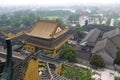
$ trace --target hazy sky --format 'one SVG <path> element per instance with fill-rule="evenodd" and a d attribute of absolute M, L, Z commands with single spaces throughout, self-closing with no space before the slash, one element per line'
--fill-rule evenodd
<path fill-rule="evenodd" d="M 65 5 L 63 6 L 68 5 L 73 5 L 77 4 L 75 5 L 84 4 L 118 4 L 119 3 L 120 5 L 120 0 L 0 0 L 0 5 L 37 5 L 44 6 L 49 5 L 50 6 L 54 6 L 59 5 L 57 6 Z"/>

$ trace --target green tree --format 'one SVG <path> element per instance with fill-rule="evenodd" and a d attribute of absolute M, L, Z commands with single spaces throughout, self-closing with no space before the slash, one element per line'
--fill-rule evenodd
<path fill-rule="evenodd" d="M 120 65 L 120 52 L 119 50 L 116 54 L 116 58 L 114 62 L 114 64 Z"/>
<path fill-rule="evenodd" d="M 92 77 L 92 71 L 90 69 L 86 69 L 78 67 L 67 65 L 66 64 L 65 69 L 62 74 L 64 76 L 71 80 L 93 80 Z"/>
<path fill-rule="evenodd" d="M 85 26 L 89 25 L 88 24 L 88 20 L 85 20 Z"/>
<path fill-rule="evenodd" d="M 76 62 L 77 60 L 76 61 L 77 52 L 72 46 L 65 44 L 67 45 L 64 45 L 60 52 L 59 58 L 64 60 L 68 60 L 70 62 Z"/>
<path fill-rule="evenodd" d="M 9 24 L 13 27 L 18 27 L 22 24 L 20 23 L 18 18 L 15 18 L 11 20 L 11 24 Z"/>
<path fill-rule="evenodd" d="M 71 23 L 75 23 L 75 21 L 79 21 L 79 14 L 71 14 L 68 18 L 68 19 Z"/>
<path fill-rule="evenodd" d="M 115 18 L 114 25 L 115 26 L 116 26 L 120 27 L 120 20 L 116 20 Z"/>
<path fill-rule="evenodd" d="M 64 28 L 66 25 L 61 18 L 57 18 L 57 20 L 61 26 L 62 25 Z"/>
<path fill-rule="evenodd" d="M 120 80 L 120 77 L 116 76 L 115 75 L 114 80 Z"/>
<path fill-rule="evenodd" d="M 106 25 L 110 25 L 111 19 L 112 18 L 108 18 L 106 24 Z"/>
<path fill-rule="evenodd" d="M 6 14 L 2 14 L 1 16 L 1 20 L 6 20 L 7 19 L 7 15 Z"/>
<path fill-rule="evenodd" d="M 90 64 L 96 67 L 102 68 L 105 67 L 105 64 L 102 57 L 99 55 L 95 55 L 91 58 L 90 63 Z"/>
<path fill-rule="evenodd" d="M 75 32 L 74 36 L 75 40 L 79 41 L 80 40 L 84 37 L 84 31 L 78 24 L 75 28 Z"/>

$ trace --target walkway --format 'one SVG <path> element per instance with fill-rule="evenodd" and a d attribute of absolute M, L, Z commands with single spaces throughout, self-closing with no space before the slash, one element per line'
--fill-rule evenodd
<path fill-rule="evenodd" d="M 93 78 L 97 78 L 95 79 L 100 78 L 103 80 L 114 80 L 114 76 L 120 76 L 120 74 L 117 72 L 116 71 L 105 68 L 106 69 L 100 70 L 98 70 L 92 69 L 93 73 L 94 71 L 95 73 L 93 76 Z M 43 58 L 43 61 L 55 64 L 59 64 L 61 62 L 57 61 L 51 59 L 47 59 Z M 81 67 L 91 69 L 89 66 L 81 65 L 83 64 L 73 63 L 65 63 L 67 64 Z M 41 58 L 41 60 L 42 60 L 42 59 Z"/>
<path fill-rule="evenodd" d="M 120 76 L 120 73 L 119 73 L 116 71 L 108 69 L 104 68 L 106 69 L 100 70 L 96 70 L 92 69 L 93 73 L 94 71 L 95 73 L 93 76 L 93 78 L 98 79 L 96 78 L 101 78 L 103 80 L 114 80 L 115 75 L 116 76 Z M 80 64 L 74 64 L 74 65 L 85 68 L 89 68 L 89 69 L 91 68 Z"/>
<path fill-rule="evenodd" d="M 13 50 L 13 58 L 15 58 L 23 60 L 29 55 L 23 55 L 18 52 L 14 52 Z M 7 54 L 4 50 L 4 52 L 2 51 L 0 51 L 0 57 L 5 58 Z"/>

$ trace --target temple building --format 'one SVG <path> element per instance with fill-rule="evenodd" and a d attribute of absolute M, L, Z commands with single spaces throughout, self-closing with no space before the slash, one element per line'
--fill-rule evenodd
<path fill-rule="evenodd" d="M 22 41 L 22 42 L 26 44 L 26 45 L 23 47 L 29 51 L 33 52 L 37 52 L 38 50 L 42 50 L 43 52 L 47 54 L 48 53 L 52 53 L 48 55 L 50 55 L 50 57 L 54 58 L 57 54 L 58 52 L 59 54 L 59 49 L 71 38 L 73 37 L 72 32 L 73 34 L 73 30 L 68 29 L 63 27 L 64 26 L 61 26 L 57 20 L 40 20 L 38 19 L 34 26 L 29 31 L 23 35 L 19 36 L 18 39 Z"/>
<path fill-rule="evenodd" d="M 108 38 L 112 40 L 112 41 L 116 46 L 119 50 L 120 48 L 120 29 L 118 28 L 115 29 L 107 32 L 106 32 L 103 34 L 102 39 Z"/>
<path fill-rule="evenodd" d="M 89 30 L 91 31 L 87 33 L 87 34 L 82 40 L 80 45 L 84 45 L 83 44 L 90 46 L 94 46 L 99 37 L 99 36 L 101 32 L 99 29 L 95 28 L 96 29 Z"/>
<path fill-rule="evenodd" d="M 93 55 L 95 54 L 99 55 L 103 58 L 104 62 L 106 65 L 106 66 L 111 65 L 113 65 L 114 61 L 116 58 L 116 54 L 118 50 L 119 49 L 117 49 L 115 44 L 113 44 L 112 40 L 108 39 L 110 38 L 106 38 L 102 40 L 97 42 L 95 45 L 95 46 L 92 51 Z"/>

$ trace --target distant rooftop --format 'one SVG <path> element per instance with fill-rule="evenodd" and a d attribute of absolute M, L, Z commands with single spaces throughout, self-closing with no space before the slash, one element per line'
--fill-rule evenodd
<path fill-rule="evenodd" d="M 95 28 L 95 29 L 90 30 L 89 34 L 88 32 L 87 34 L 83 39 L 81 42 L 94 42 L 92 43 L 96 42 L 96 41 L 99 36 L 101 31 L 99 29 Z"/>
<path fill-rule="evenodd" d="M 23 30 L 28 30 L 32 27 L 25 27 L 21 28 L 15 27 L 17 28 L 8 28 L 4 30 L 2 30 L 3 32 L 7 34 L 10 33 L 17 34 L 15 33 L 19 32 Z"/>
<path fill-rule="evenodd" d="M 115 36 L 120 35 L 120 29 L 118 28 L 115 29 L 104 33 L 102 38 L 104 38 L 102 39 L 109 37 L 107 38 L 111 38 Z"/>
<path fill-rule="evenodd" d="M 102 31 L 105 32 L 110 31 L 114 29 L 116 29 L 116 27 L 112 26 L 110 26 L 99 24 L 100 25 L 96 24 L 90 24 L 88 25 L 84 27 L 82 27 L 86 30 L 84 31 L 89 31 L 95 28 L 97 28 Z"/>

